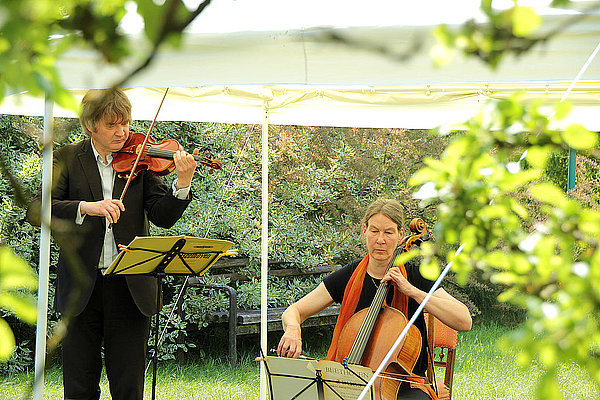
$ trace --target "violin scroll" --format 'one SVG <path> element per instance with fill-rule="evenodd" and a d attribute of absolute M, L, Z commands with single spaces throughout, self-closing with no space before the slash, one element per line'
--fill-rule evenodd
<path fill-rule="evenodd" d="M 195 160 L 201 164 L 203 169 L 208 167 L 208 171 L 211 175 L 213 173 L 215 169 L 220 169 L 222 168 L 222 164 L 219 160 L 215 158 L 211 158 L 210 152 L 209 154 L 208 151 L 204 157 L 194 156 Z"/>

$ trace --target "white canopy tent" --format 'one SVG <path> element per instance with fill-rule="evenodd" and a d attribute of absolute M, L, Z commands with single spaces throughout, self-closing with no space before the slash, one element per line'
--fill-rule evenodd
<path fill-rule="evenodd" d="M 134 107 L 134 119 L 152 120 L 166 86 L 171 88 L 159 116 L 160 120 L 263 124 L 262 301 L 261 346 L 266 353 L 266 306 L 268 187 L 268 124 L 286 125 L 427 128 L 448 124 L 459 124 L 481 110 L 482 103 L 491 98 L 503 98 L 519 91 L 525 91 L 525 101 L 544 98 L 550 104 L 559 101 L 584 64 L 588 66 L 567 98 L 575 107 L 566 122 L 579 122 L 594 132 L 600 130 L 600 58 L 590 57 L 600 42 L 600 14 L 590 15 L 540 47 L 536 47 L 520 58 L 507 57 L 495 72 L 476 60 L 458 59 L 442 69 L 435 67 L 428 53 L 432 45 L 431 29 L 439 23 L 461 23 L 467 18 L 480 18 L 475 0 L 459 2 L 376 0 L 367 3 L 353 0 L 253 1 L 214 0 L 189 30 L 180 49 L 162 49 L 149 67 L 130 81 L 128 93 Z M 86 50 L 71 50 L 58 63 L 63 82 L 80 97 L 87 88 L 110 86 L 140 61 L 134 57 L 122 67 L 111 67 L 100 62 L 97 55 Z M 75 117 L 72 112 L 44 104 L 44 100 L 23 93 L 7 96 L 0 106 L 1 114 L 47 115 Z M 574 15 L 571 11 L 543 9 L 539 12 L 545 15 L 543 30 L 549 30 Z M 130 16 L 126 25 L 141 49 L 144 45 L 137 37 L 136 16 Z M 47 258 L 42 255 L 45 265 L 40 265 L 40 291 L 47 285 Z M 38 349 L 42 346 L 46 331 L 45 321 L 38 324 Z M 50 176 L 49 168 L 44 170 L 44 182 Z M 261 398 L 265 398 L 264 380 L 261 384 Z M 47 304 L 38 308 L 41 319 Z M 42 242 L 42 251 L 48 252 L 47 243 Z M 413 46 L 419 40 L 422 44 L 417 51 Z M 332 33 L 345 40 L 332 40 Z"/>
<path fill-rule="evenodd" d="M 150 66 L 126 84 L 133 89 L 128 94 L 134 103 L 134 118 L 152 120 L 164 87 L 172 88 L 160 114 L 160 119 L 241 123 L 262 123 L 262 107 L 268 106 L 271 124 L 369 127 L 430 128 L 444 124 L 461 122 L 478 111 L 485 100 L 507 96 L 517 91 L 526 91 L 529 99 L 546 99 L 552 102 L 558 101 L 600 40 L 600 13 L 588 16 L 547 43 L 534 48 L 521 58 L 507 57 L 496 71 L 475 59 L 457 59 L 442 68 L 436 68 L 429 54 L 434 42 L 430 31 L 439 23 L 459 23 L 470 17 L 479 18 L 476 0 L 465 0 L 449 3 L 432 0 L 417 2 L 378 0 L 370 2 L 367 9 L 359 0 L 339 1 L 215 0 L 197 19 L 186 34 L 180 49 L 163 48 Z M 62 79 L 68 88 L 79 89 L 110 86 L 140 62 L 135 56 L 118 68 L 99 61 L 99 55 L 86 50 L 71 50 L 58 63 Z M 600 130 L 600 121 L 593 116 L 599 102 L 600 59 L 594 59 L 568 98 L 575 106 L 570 118 L 593 130 Z M 7 97 L 0 108 L 0 112 L 8 114 L 43 113 L 43 100 L 22 94 Z M 540 32 L 549 31 L 577 14 L 563 10 L 539 9 L 545 22 Z M 135 17 L 128 17 L 125 26 L 131 31 L 140 31 Z M 145 48 L 137 32 L 130 34 L 135 48 Z M 54 116 L 75 116 L 72 112 L 56 108 Z M 346 41 L 331 40 L 332 33 Z M 422 43 L 417 51 L 413 47 L 416 42 Z"/>

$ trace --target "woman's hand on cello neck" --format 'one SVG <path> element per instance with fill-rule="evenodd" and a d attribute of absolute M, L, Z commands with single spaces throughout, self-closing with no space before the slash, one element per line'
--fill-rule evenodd
<path fill-rule="evenodd" d="M 417 294 L 420 291 L 406 279 L 398 267 L 393 267 L 389 269 L 381 280 L 382 283 L 388 281 L 390 281 L 400 292 L 405 294 L 410 297 L 414 298 Z"/>

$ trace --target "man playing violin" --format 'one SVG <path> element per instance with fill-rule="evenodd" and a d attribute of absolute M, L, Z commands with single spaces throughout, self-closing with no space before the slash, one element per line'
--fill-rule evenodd
<path fill-rule="evenodd" d="M 277 354 L 286 357 L 298 358 L 302 350 L 301 325 L 303 321 L 334 303 L 341 303 L 340 314 L 334 330 L 332 341 L 327 356 L 328 360 L 335 360 L 342 329 L 352 315 L 370 306 L 380 285 L 384 282 L 391 282 L 390 289 L 387 293 L 386 302 L 404 312 L 406 318 L 410 319 L 433 285 L 433 281 L 424 278 L 420 273 L 418 264 L 408 262 L 404 267 L 394 266 L 388 270 L 396 249 L 402 237 L 403 209 L 398 201 L 391 199 L 378 199 L 368 206 L 363 219 L 363 234 L 366 240 L 368 254 L 362 259 L 353 262 L 327 276 L 314 290 L 298 301 L 287 308 L 282 317 L 284 332 L 277 349 Z M 454 330 L 469 331 L 473 322 L 466 306 L 441 288 L 437 288 L 424 308 Z M 427 368 L 427 346 L 425 322 L 423 315 L 418 315 L 415 324 L 421 334 L 422 345 L 415 364 L 412 373 L 423 377 Z M 430 399 L 426 388 L 406 383 L 402 383 L 397 398 L 408 399 Z"/>
<path fill-rule="evenodd" d="M 191 200 L 190 185 L 196 166 L 193 156 L 180 149 L 173 155 L 177 176 L 172 188 L 168 188 L 159 177 L 146 170 L 141 172 L 132 180 L 122 201 L 118 199 L 125 186 L 125 179 L 118 177 L 111 165 L 114 154 L 124 146 L 130 136 L 131 110 L 130 101 L 121 89 L 88 90 L 82 101 L 80 124 L 89 138 L 61 148 L 54 153 L 54 185 L 52 191 L 52 218 L 72 222 L 76 240 L 75 250 L 81 270 L 75 273 L 72 265 L 67 265 L 64 249 L 60 252 L 57 268 L 55 306 L 58 312 L 72 319 L 62 346 L 64 399 L 99 399 L 103 343 L 106 371 L 112 398 L 122 400 L 139 400 L 143 398 L 145 361 L 151 314 L 157 313 L 157 280 L 149 276 L 103 276 L 102 271 L 110 265 L 117 255 L 117 244 L 128 244 L 137 236 L 149 236 L 149 221 L 162 228 L 169 228 L 180 218 Z M 28 220 L 39 225 L 39 199 L 28 208 Z M 87 282 L 83 282 L 75 276 L 85 276 Z"/>

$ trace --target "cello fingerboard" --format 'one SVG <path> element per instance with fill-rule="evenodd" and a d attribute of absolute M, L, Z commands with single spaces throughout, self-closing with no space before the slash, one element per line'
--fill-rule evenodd
<path fill-rule="evenodd" d="M 352 364 L 360 364 L 365 350 L 378 317 L 383 305 L 388 289 L 388 282 L 382 282 L 379 286 L 376 292 L 373 302 L 372 302 L 368 312 L 348 355 L 348 362 Z"/>

